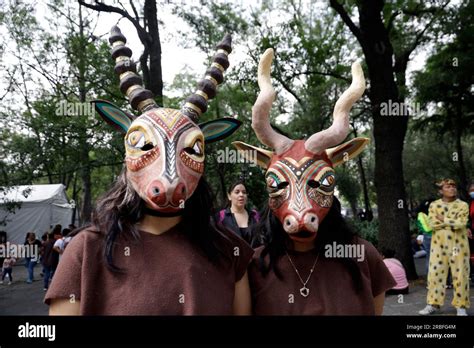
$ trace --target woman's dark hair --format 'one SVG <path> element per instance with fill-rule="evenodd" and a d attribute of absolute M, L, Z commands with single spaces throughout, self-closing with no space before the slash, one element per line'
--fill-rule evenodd
<path fill-rule="evenodd" d="M 144 216 L 145 203 L 141 198 L 127 183 L 125 169 L 120 175 L 114 185 L 98 202 L 94 212 L 92 224 L 96 232 L 105 234 L 104 254 L 108 267 L 114 271 L 121 272 L 122 270 L 115 266 L 113 260 L 114 246 L 118 236 L 131 237 L 136 240 L 140 239 L 140 234 L 136 225 Z M 217 263 L 220 255 L 231 258 L 230 254 L 223 251 L 232 249 L 223 247 L 221 242 L 230 243 L 229 239 L 223 234 L 222 227 L 217 226 L 212 218 L 214 211 L 211 189 L 202 176 L 193 194 L 185 203 L 181 222 L 179 223 L 184 232 L 188 235 L 192 242 L 198 245 L 211 262 Z M 69 236 L 74 236 L 92 225 L 88 225 L 74 231 Z"/>
<path fill-rule="evenodd" d="M 71 232 L 71 229 L 67 228 L 64 228 L 62 231 L 62 235 L 63 237 L 67 237 Z"/>
<path fill-rule="evenodd" d="M 278 259 L 284 255 L 287 248 L 291 242 L 280 221 L 275 217 L 267 206 L 262 214 L 262 218 L 253 231 L 254 240 L 252 244 L 263 244 L 263 247 L 258 264 L 259 269 L 265 277 L 272 270 L 279 279 L 284 279 L 277 266 Z M 325 257 L 324 249 L 327 244 L 331 245 L 334 241 L 338 244 L 345 245 L 354 243 L 357 239 L 357 235 L 347 224 L 341 214 L 341 207 L 339 201 L 334 197 L 333 203 L 328 213 L 319 226 L 316 239 L 314 252 L 319 253 L 320 257 Z M 362 290 L 362 277 L 356 260 L 349 258 L 337 258 L 347 269 L 350 273 L 354 282 L 356 291 Z M 267 255 L 269 256 L 269 262 L 264 262 Z"/>
<path fill-rule="evenodd" d="M 27 243 L 31 235 L 32 236 L 34 235 L 35 237 L 35 233 L 33 232 L 27 232 L 25 238 L 25 243 Z"/>
<path fill-rule="evenodd" d="M 436 199 L 430 198 L 429 199 L 423 200 L 420 204 L 416 210 L 417 214 L 421 212 L 428 215 L 429 211 L 429 208 L 430 204 Z"/>
<path fill-rule="evenodd" d="M 233 181 L 232 185 L 230 185 L 227 191 L 228 195 L 229 194 L 233 191 L 235 187 L 239 185 L 243 185 L 246 188 L 245 182 L 242 180 L 238 180 L 234 182 Z"/>
<path fill-rule="evenodd" d="M 55 225 L 51 233 L 54 235 L 57 235 L 62 234 L 62 226 L 60 224 L 56 224 L 58 225 Z"/>

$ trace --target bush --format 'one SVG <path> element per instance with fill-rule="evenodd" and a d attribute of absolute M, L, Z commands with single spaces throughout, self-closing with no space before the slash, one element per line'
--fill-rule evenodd
<path fill-rule="evenodd" d="M 357 219 L 347 219 L 348 223 L 360 237 L 372 243 L 376 248 L 378 243 L 378 230 L 379 224 L 378 219 L 373 219 L 371 222 L 367 221 L 361 221 Z"/>

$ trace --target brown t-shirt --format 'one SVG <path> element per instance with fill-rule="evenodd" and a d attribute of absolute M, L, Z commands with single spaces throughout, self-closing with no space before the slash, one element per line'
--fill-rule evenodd
<path fill-rule="evenodd" d="M 251 260 L 253 251 L 247 243 L 229 231 L 225 233 L 227 240 L 220 236 L 219 245 L 228 250 L 229 258 L 221 257 L 220 266 L 214 265 L 197 246 L 192 243 L 179 226 L 177 226 L 162 234 L 158 235 L 140 231 L 140 241 L 122 237 L 117 240 L 114 255 L 114 264 L 125 270 L 124 274 L 114 273 L 107 268 L 104 258 L 103 234 L 87 230 L 82 231 L 72 239 L 62 257 L 50 287 L 45 297 L 45 303 L 49 304 L 51 299 L 63 298 L 80 300 L 80 314 L 85 315 L 232 315 L 235 283 L 243 277 Z"/>
<path fill-rule="evenodd" d="M 252 293 L 253 311 L 255 315 L 375 315 L 373 298 L 391 288 L 396 284 L 378 252 L 372 244 L 362 239 L 358 238 L 356 242 L 365 248 L 365 255 L 363 261 L 357 262 L 362 275 L 362 290 L 356 294 L 354 282 L 351 275 L 345 265 L 339 260 L 335 258 L 326 258 L 320 255 L 311 278 L 306 286 L 310 291 L 306 298 L 300 294 L 300 290 L 303 286 L 289 260 L 286 254 L 278 260 L 277 265 L 283 277 L 280 281 L 272 270 L 264 277 L 257 267 L 263 246 L 256 249 L 248 274 Z M 305 252 L 288 251 L 291 259 L 298 270 L 302 279 L 306 281 L 317 255 L 311 251 Z M 266 264 L 270 261 L 266 255 Z"/>

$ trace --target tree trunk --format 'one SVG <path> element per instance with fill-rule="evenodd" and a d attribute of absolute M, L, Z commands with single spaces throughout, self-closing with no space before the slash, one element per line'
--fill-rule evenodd
<path fill-rule="evenodd" d="M 89 145 L 87 142 L 87 133 L 84 128 L 82 135 L 79 138 L 80 143 L 79 154 L 81 160 L 80 162 L 82 166 L 80 173 L 82 184 L 83 195 L 81 211 L 81 224 L 85 224 L 91 221 L 92 207 L 91 182 L 91 172 L 89 154 Z M 84 55 L 86 51 L 85 44 L 79 51 L 78 69 L 79 73 L 79 97 L 81 103 L 86 103 L 86 94 L 87 94 L 85 77 L 86 61 L 85 63 L 86 58 Z M 81 44 L 84 44 L 86 39 L 84 35 L 84 25 L 82 15 L 82 6 L 79 4 L 79 27 Z M 81 116 L 85 117 L 88 115 L 83 115 Z"/>
<path fill-rule="evenodd" d="M 454 113 L 455 120 L 454 131 L 454 139 L 456 143 L 456 151 L 458 156 L 457 160 L 458 164 L 458 170 L 460 183 L 459 184 L 460 189 L 461 193 L 461 197 L 464 199 L 468 199 L 467 192 L 468 186 L 466 170 L 466 166 L 464 162 L 464 154 L 461 140 L 462 140 L 461 109 L 461 102 L 459 101 L 456 105 L 456 110 Z"/>
<path fill-rule="evenodd" d="M 368 193 L 368 188 L 367 181 L 364 168 L 363 165 L 363 154 L 361 153 L 357 158 L 357 164 L 359 172 L 360 178 L 361 178 L 363 191 L 364 205 L 365 211 L 367 218 L 368 221 L 372 221 L 373 217 L 373 213 L 371 207 L 370 201 Z M 357 131 L 353 126 L 354 137 L 358 137 L 358 135 Z"/>
<path fill-rule="evenodd" d="M 351 209 L 354 219 L 356 219 L 358 216 L 358 211 L 356 202 L 352 201 L 349 201 L 349 202 Z"/>
<path fill-rule="evenodd" d="M 357 163 L 359 171 L 359 173 L 361 177 L 363 192 L 364 203 L 364 207 L 365 211 L 368 221 L 371 221 L 373 218 L 373 214 L 368 193 L 368 189 L 366 177 L 361 155 L 359 155 L 357 159 Z"/>
<path fill-rule="evenodd" d="M 157 14 L 156 0 L 146 0 L 144 7 L 144 17 L 151 40 L 145 49 L 147 52 L 147 57 L 150 61 L 148 69 L 143 70 L 145 87 L 154 93 L 157 104 L 163 107 L 163 84 L 162 77 L 161 54 L 161 47 L 158 23 Z"/>
<path fill-rule="evenodd" d="M 382 19 L 382 11 L 385 3 L 380 0 L 361 0 L 358 4 L 360 28 L 355 25 L 343 8 L 336 0 L 331 0 L 330 4 L 338 13 L 357 38 L 362 47 L 368 68 L 370 81 L 370 87 L 369 96 L 372 107 L 374 136 L 375 142 L 375 184 L 377 195 L 377 200 L 379 223 L 379 247 L 391 247 L 397 251 L 397 257 L 403 264 L 406 270 L 408 279 L 416 279 L 417 275 L 411 251 L 408 215 L 406 203 L 402 158 L 403 144 L 407 128 L 408 118 L 404 116 L 380 116 L 381 103 L 391 100 L 393 104 L 400 102 L 398 89 L 395 82 L 393 66 L 393 50 L 388 33 Z"/>
<path fill-rule="evenodd" d="M 76 215 L 78 203 L 77 198 L 77 173 L 75 172 L 72 174 L 74 175 L 73 186 L 73 192 L 72 197 L 74 201 L 75 205 L 72 216 L 72 220 L 71 223 L 74 224 L 75 224 L 76 219 Z M 79 227 L 78 225 L 77 227 Z"/>
<path fill-rule="evenodd" d="M 85 166 L 81 171 L 81 175 L 83 194 L 83 199 L 81 211 L 81 224 L 83 225 L 91 221 L 92 213 L 92 207 L 91 184 L 91 174 L 89 166 Z"/>

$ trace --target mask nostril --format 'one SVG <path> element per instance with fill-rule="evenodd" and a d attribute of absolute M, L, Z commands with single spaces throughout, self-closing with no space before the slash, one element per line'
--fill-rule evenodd
<path fill-rule="evenodd" d="M 183 195 L 185 192 L 185 187 L 182 187 L 181 192 Z"/>
<path fill-rule="evenodd" d="M 160 191 L 161 190 L 157 187 L 155 187 L 152 189 L 152 193 L 156 196 L 157 195 L 159 195 Z"/>
<path fill-rule="evenodd" d="M 312 217 L 311 220 L 311 222 L 314 222 L 316 220 L 315 217 Z"/>

